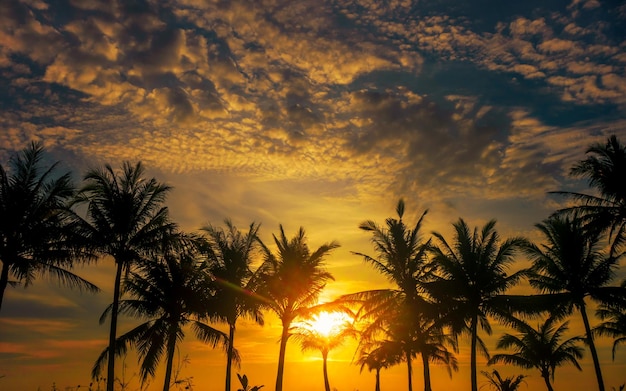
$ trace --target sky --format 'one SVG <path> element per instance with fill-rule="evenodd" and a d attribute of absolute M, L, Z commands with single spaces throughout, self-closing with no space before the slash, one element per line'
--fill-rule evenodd
<path fill-rule="evenodd" d="M 428 208 L 424 229 L 450 236 L 452 223 L 462 216 L 472 228 L 495 218 L 502 237 L 522 235 L 539 241 L 535 226 L 564 203 L 548 191 L 586 189 L 585 183 L 568 176 L 571 165 L 585 157 L 585 148 L 614 134 L 626 141 L 626 5 L 619 1 L 573 0 L 562 1 L 340 0 L 161 1 L 3 0 L 0 4 L 0 160 L 4 166 L 11 155 L 34 141 L 44 142 L 50 162 L 61 160 L 63 169 L 74 171 L 77 185 L 86 168 L 142 161 L 151 176 L 174 187 L 167 201 L 172 217 L 184 230 L 195 231 L 207 223 L 218 225 L 227 217 L 242 229 L 254 221 L 261 223 L 261 238 L 268 244 L 281 223 L 289 236 L 304 226 L 312 249 L 335 239 L 342 245 L 326 259 L 335 280 L 326 287 L 322 300 L 388 284 L 351 251 L 373 254 L 368 235 L 357 228 L 367 218 L 383 224 L 401 196 L 407 203 L 406 221 L 413 222 Z M 98 324 L 99 315 L 111 301 L 114 272 L 110 258 L 75 271 L 103 289 L 98 295 L 78 294 L 45 279 L 6 292 L 0 322 L 0 390 L 68 389 L 87 385 L 92 364 L 106 344 L 107 326 Z M 274 388 L 280 323 L 268 315 L 264 328 L 242 322 L 236 343 L 242 355 L 241 371 L 254 383 Z M 223 389 L 225 354 L 205 347 L 189 335 L 179 353 L 190 360 L 179 376 L 192 377 L 196 388 L 210 391 Z M 322 387 L 321 364 L 315 353 L 300 354 L 296 343 L 288 344 L 285 389 L 317 390 Z M 373 389 L 374 376 L 352 364 L 353 344 L 331 355 L 330 383 L 340 391 Z M 461 340 L 460 371 L 450 379 L 443 368 L 433 368 L 433 387 L 461 391 L 469 388 L 468 342 Z M 609 339 L 598 340 L 607 389 L 625 383 L 626 353 L 623 349 L 612 362 Z M 589 354 L 585 354 L 582 373 L 567 367 L 556 370 L 556 389 L 583 389 L 595 383 Z M 406 388 L 404 366 L 382 372 L 383 389 Z M 125 379 L 137 390 L 136 357 L 127 356 Z M 539 375 L 529 370 L 528 389 L 543 387 Z M 487 343 L 494 353 L 496 338 L 507 329 L 497 326 Z M 416 361 L 414 387 L 422 389 L 420 361 Z M 580 317 L 571 317 L 572 334 L 583 330 Z M 519 368 L 498 368 L 506 373 L 523 373 Z M 119 328 L 126 331 L 134 321 L 125 319 Z M 158 375 L 150 389 L 159 389 Z"/>

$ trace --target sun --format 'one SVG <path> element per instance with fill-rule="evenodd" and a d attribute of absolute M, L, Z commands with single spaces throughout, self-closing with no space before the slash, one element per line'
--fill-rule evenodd
<path fill-rule="evenodd" d="M 346 314 L 339 312 L 331 312 L 323 311 L 318 314 L 313 315 L 310 321 L 307 322 L 305 327 L 313 331 L 322 336 L 328 337 L 339 333 L 344 329 L 345 329 L 350 320 Z"/>

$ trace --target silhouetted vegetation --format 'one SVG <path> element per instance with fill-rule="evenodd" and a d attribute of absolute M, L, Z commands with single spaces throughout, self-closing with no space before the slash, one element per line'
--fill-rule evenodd
<path fill-rule="evenodd" d="M 332 329 L 321 331 L 317 329 L 313 323 L 309 320 L 305 320 L 298 326 L 292 328 L 291 334 L 300 344 L 302 351 L 315 350 L 321 353 L 323 361 L 323 372 L 325 391 L 331 391 L 328 374 L 327 365 L 329 352 L 339 347 L 346 342 L 347 339 L 355 335 L 355 330 L 345 322 Z"/>
<path fill-rule="evenodd" d="M 332 303 L 317 303 L 320 295 L 333 276 L 326 268 L 326 259 L 339 244 L 330 241 L 311 252 L 303 227 L 290 239 L 281 224 L 271 249 L 258 238 L 260 224 L 253 223 L 242 232 L 227 219 L 223 228 L 207 224 L 197 234 L 180 232 L 168 214 L 165 202 L 171 187 L 146 176 L 142 164 L 124 163 L 119 171 L 108 165 L 87 172 L 78 191 L 70 182 L 70 173 L 58 174 L 58 163 L 45 166 L 43 146 L 34 143 L 14 156 L 7 168 L 0 166 L 0 307 L 7 287 L 30 284 L 41 274 L 56 276 L 62 284 L 94 292 L 98 288 L 71 272 L 73 264 L 111 255 L 115 263 L 114 294 L 100 321 L 110 315 L 109 342 L 94 365 L 92 389 L 105 382 L 107 391 L 113 391 L 115 384 L 115 358 L 134 348 L 140 360 L 139 378 L 144 385 L 156 375 L 159 362 L 165 361 L 163 391 L 175 387 L 191 389 L 191 378 L 181 379 L 173 368 L 174 353 L 189 327 L 209 347 L 222 346 L 226 353 L 226 391 L 231 391 L 232 365 L 242 360 L 234 346 L 237 320 L 245 317 L 262 326 L 264 311 L 275 312 L 282 324 L 275 390 L 282 391 L 287 343 L 291 336 L 299 341 L 303 350 L 312 349 L 322 352 L 325 389 L 330 390 L 327 368 L 328 353 L 349 336 L 359 339 L 354 363 L 375 373 L 375 390 L 381 391 L 380 370 L 403 363 L 407 368 L 408 391 L 412 391 L 414 359 L 421 357 L 425 391 L 432 391 L 430 364 L 443 364 L 450 374 L 459 367 L 456 354 L 460 341 L 470 342 L 470 390 L 478 391 L 478 352 L 484 353 L 488 364 L 504 364 L 539 370 L 548 390 L 552 390 L 556 368 L 568 363 L 579 369 L 583 340 L 590 350 L 599 391 L 605 391 L 594 335 L 613 338 L 613 354 L 626 339 L 626 283 L 613 285 L 626 240 L 626 148 L 613 136 L 604 144 L 594 144 L 587 150 L 588 157 L 572 167 L 571 176 L 585 179 L 597 195 L 558 191 L 576 204 L 562 209 L 535 226 L 543 238 L 542 243 L 531 243 L 523 237 L 500 238 L 494 220 L 473 229 L 460 217 L 454 224 L 451 241 L 436 232 L 426 238 L 423 228 L 426 211 L 411 226 L 404 220 L 405 204 L 401 198 L 396 207 L 397 217 L 387 219 L 380 225 L 368 219 L 358 226 L 370 236 L 375 255 L 353 252 L 389 280 L 390 288 L 344 294 Z M 320 335 L 307 321 L 323 310 L 338 310 L 350 315 L 351 323 L 332 335 Z M 517 390 L 526 376 L 502 377 L 497 370 L 482 372 L 491 387 L 500 390 Z M 489 359 L 488 348 L 480 336 L 491 335 L 493 321 L 517 331 L 500 336 L 496 349 L 504 350 Z M 585 335 L 566 338 L 569 317 L 575 311 L 581 315 Z M 139 324 L 117 336 L 118 314 L 138 319 Z M 511 289 L 526 280 L 535 291 L 527 295 L 510 295 Z M 591 302 L 598 305 L 596 313 L 599 324 L 593 327 L 586 310 Z M 262 386 L 251 386 L 246 376 L 237 375 L 243 391 L 258 391 Z M 519 256 L 528 256 L 533 264 L 528 270 L 514 267 Z M 536 328 L 531 326 L 531 316 L 543 315 Z M 228 335 L 215 327 L 221 323 L 228 326 Z"/>
<path fill-rule="evenodd" d="M 9 284 L 13 286 L 20 284 L 27 286 L 32 283 L 37 276 L 43 274 L 54 276 L 62 283 L 69 286 L 94 292 L 99 288 L 69 271 L 76 260 L 90 260 L 89 254 L 82 252 L 78 243 L 72 241 L 68 226 L 67 205 L 76 192 L 71 182 L 69 173 L 58 174 L 58 162 L 48 166 L 43 164 L 44 150 L 41 144 L 33 143 L 12 158 L 8 168 L 0 167 L 0 258 L 2 265 L 0 276 L 0 309 L 3 303 L 4 293 Z"/>
<path fill-rule="evenodd" d="M 325 258 L 331 251 L 340 245 L 335 242 L 326 243 L 313 252 L 309 250 L 304 229 L 301 227 L 292 239 L 288 239 L 281 224 L 279 237 L 273 236 L 277 249 L 277 254 L 273 253 L 268 247 L 261 243 L 265 254 L 265 260 L 262 266 L 263 283 L 259 289 L 259 293 L 266 299 L 266 308 L 275 313 L 281 321 L 283 329 L 281 334 L 276 386 L 276 391 L 281 391 L 283 378 L 286 347 L 290 334 L 289 330 L 292 323 L 297 317 L 306 315 L 310 307 L 314 306 L 327 281 L 333 279 L 332 275 L 325 269 Z"/>
<path fill-rule="evenodd" d="M 567 313 L 576 308 L 581 315 L 586 332 L 586 341 L 591 352 L 600 391 L 604 390 L 601 370 L 586 309 L 585 299 L 589 298 L 601 302 L 610 303 L 611 299 L 623 294 L 622 289 L 618 287 L 609 287 L 608 285 L 614 277 L 615 269 L 618 265 L 617 258 L 604 255 L 600 249 L 599 234 L 597 230 L 588 231 L 582 228 L 582 220 L 574 218 L 555 216 L 538 225 L 538 228 L 545 237 L 546 243 L 540 247 L 533 245 L 529 246 L 527 250 L 533 260 L 533 265 L 530 271 L 529 279 L 531 286 L 546 294 L 551 295 L 561 301 L 560 307 Z"/>
<path fill-rule="evenodd" d="M 225 387 L 225 391 L 231 391 L 232 364 L 238 358 L 234 349 L 234 339 L 237 320 L 241 317 L 252 318 L 258 325 L 263 325 L 262 301 L 255 293 L 261 283 L 260 268 L 256 272 L 251 269 L 254 253 L 258 246 L 258 240 L 257 233 L 259 229 L 259 225 L 252 223 L 245 234 L 239 231 L 230 220 L 225 220 L 225 229 L 207 225 L 201 229 L 207 234 L 203 252 L 207 258 L 208 271 L 213 281 L 213 287 L 219 307 L 216 315 L 224 320 L 228 325 L 229 329 Z"/>
<path fill-rule="evenodd" d="M 621 251 L 626 240 L 626 182 L 624 178 L 626 171 L 626 147 L 613 135 L 603 144 L 597 143 L 590 146 L 586 152 L 588 156 L 573 167 L 570 172 L 572 176 L 587 179 L 589 186 L 600 194 L 594 195 L 572 192 L 554 192 L 563 195 L 575 201 L 577 205 L 559 210 L 555 213 L 569 215 L 576 214 L 576 218 L 580 220 L 586 231 L 592 233 L 608 233 L 608 238 L 611 243 L 610 256 L 621 256 Z"/>
<path fill-rule="evenodd" d="M 155 261 L 142 264 L 125 279 L 124 290 L 132 298 L 119 301 L 119 312 L 147 320 L 118 338 L 115 344 L 117 355 L 125 353 L 129 344 L 137 350 L 142 363 L 140 373 L 142 382 L 155 375 L 158 364 L 165 352 L 165 377 L 163 389 L 168 391 L 171 383 L 172 365 L 177 343 L 185 338 L 184 326 L 189 324 L 198 339 L 213 346 L 220 344 L 226 345 L 228 340 L 224 333 L 201 321 L 212 317 L 218 311 L 219 301 L 210 289 L 209 276 L 206 272 L 207 263 L 200 261 L 193 244 L 187 243 L 186 238 L 181 238 L 178 242 L 163 250 L 163 256 Z M 111 350 L 107 349 L 101 355 L 94 368 L 93 377 L 97 377 L 106 358 L 111 355 Z M 114 309 L 112 304 L 101 317 L 101 321 Z"/>
<path fill-rule="evenodd" d="M 167 193 L 171 188 L 153 178 L 147 179 L 143 177 L 144 169 L 140 162 L 134 166 L 127 162 L 123 166 L 121 172 L 117 172 L 108 164 L 102 169 L 92 169 L 84 175 L 85 184 L 76 195 L 75 205 L 86 204 L 86 216 L 74 215 L 73 229 L 81 238 L 86 247 L 96 249 L 100 254 L 112 256 L 116 265 L 116 270 L 113 301 L 110 312 L 111 316 L 108 352 L 118 352 L 116 345 L 118 309 L 122 291 L 122 271 L 127 272 L 139 264 L 148 262 L 158 255 L 158 249 L 163 248 L 163 243 L 175 231 L 176 225 L 169 220 L 167 207 L 163 205 Z M 115 367 L 115 354 L 109 354 L 107 369 L 107 391 L 114 391 Z"/>
<path fill-rule="evenodd" d="M 579 345 L 584 339 L 580 337 L 573 337 L 562 341 L 564 335 L 568 328 L 568 321 L 555 328 L 556 317 L 550 317 L 536 329 L 524 322 L 518 320 L 514 322 L 514 327 L 521 333 L 517 335 L 505 334 L 498 340 L 497 349 L 513 349 L 516 353 L 508 354 L 496 354 L 489 360 L 488 364 L 499 363 L 506 363 L 528 369 L 535 368 L 539 370 L 549 391 L 553 391 L 551 382 L 554 378 L 556 368 L 568 362 L 574 365 L 577 369 L 582 370 L 577 360 L 583 357 L 583 349 Z"/>
<path fill-rule="evenodd" d="M 380 226 L 372 221 L 366 221 L 360 224 L 359 228 L 372 234 L 372 239 L 377 255 L 374 257 L 360 253 L 354 253 L 363 257 L 366 262 L 372 265 L 397 288 L 393 289 L 372 290 L 345 295 L 339 300 L 349 304 L 358 305 L 357 318 L 365 324 L 361 331 L 361 353 L 366 355 L 373 351 L 386 352 L 388 362 L 404 361 L 407 365 L 408 389 L 412 391 L 412 359 L 417 355 L 421 355 L 423 364 L 425 391 L 431 391 L 429 362 L 445 363 L 449 368 L 456 369 L 456 359 L 448 350 L 448 346 L 456 349 L 456 341 L 443 332 L 444 323 L 438 319 L 438 310 L 425 290 L 425 284 L 433 279 L 435 266 L 428 258 L 430 247 L 430 241 L 423 241 L 421 227 L 427 211 L 423 213 L 412 229 L 405 225 L 403 219 L 405 204 L 401 199 L 395 208 L 399 219 L 387 218 L 385 226 Z M 395 355 L 394 359 L 388 355 Z"/>
<path fill-rule="evenodd" d="M 493 370 L 492 372 L 480 371 L 487 380 L 489 387 L 497 391 L 514 391 L 518 390 L 521 384 L 523 384 L 525 376 L 521 375 L 510 377 L 503 378 L 497 370 Z"/>
<path fill-rule="evenodd" d="M 471 346 L 470 356 L 471 391 L 477 391 L 477 351 L 478 347 L 488 357 L 487 348 L 478 334 L 479 328 L 491 335 L 489 316 L 506 322 L 510 317 L 509 306 L 505 305 L 506 301 L 506 292 L 520 281 L 525 275 L 524 269 L 508 275 L 509 266 L 514 262 L 514 254 L 526 244 L 526 239 L 518 237 L 501 241 L 495 227 L 495 219 L 486 223 L 480 231 L 476 227 L 472 232 L 463 219 L 454 224 L 455 234 L 454 241 L 450 245 L 440 233 L 433 233 L 439 244 L 433 248 L 433 260 L 437 265 L 436 280 L 430 285 L 430 289 L 438 300 L 451 325 L 452 333 L 469 333 Z"/>

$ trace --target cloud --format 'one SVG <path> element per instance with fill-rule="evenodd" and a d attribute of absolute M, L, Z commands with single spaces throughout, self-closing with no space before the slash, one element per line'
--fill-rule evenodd
<path fill-rule="evenodd" d="M 0 41 L 0 46 L 5 56 L 13 54 L 18 54 L 27 55 L 34 61 L 40 64 L 44 64 L 50 61 L 61 49 L 64 45 L 62 36 L 55 28 L 37 19 L 32 9 L 28 6 L 16 0 L 6 0 L 0 6 Z M 38 4 L 39 11 L 46 11 L 47 5 L 40 1 Z"/>
<path fill-rule="evenodd" d="M 76 327 L 70 322 L 66 320 L 59 320 L 40 318 L 21 318 L 16 318 L 3 319 L 1 322 L 6 328 L 14 328 L 27 329 L 33 332 L 41 334 L 52 335 L 61 332 L 65 332 Z"/>
<path fill-rule="evenodd" d="M 21 97 L 20 116 L 10 115 L 2 146 L 15 149 L 29 139 L 43 139 L 99 161 L 143 160 L 147 165 L 174 172 L 209 171 L 278 180 L 330 178 L 347 183 L 360 195 L 385 189 L 400 194 L 417 191 L 434 198 L 448 198 L 444 194 L 481 193 L 481 187 L 490 186 L 489 197 L 505 197 L 515 192 L 538 193 L 555 182 L 556 160 L 544 157 L 539 146 L 525 141 L 517 127 L 520 108 L 477 97 L 480 91 L 437 92 L 435 85 L 426 90 L 425 57 L 435 54 L 445 61 L 463 61 L 496 73 L 509 73 L 541 86 L 540 91 L 555 91 L 565 104 L 622 104 L 625 94 L 624 64 L 613 41 L 601 37 L 606 28 L 583 20 L 582 14 L 601 12 L 592 3 L 576 4 L 561 13 L 513 14 L 484 30 L 449 10 L 420 14 L 421 5 L 396 1 L 383 6 L 373 2 L 340 2 L 313 7 L 309 2 L 213 3 L 189 1 L 129 6 L 122 4 L 73 2 L 73 11 L 61 23 L 60 10 L 40 4 L 6 3 L 7 12 L 25 23 L 4 29 L 2 48 L 14 78 L 14 93 Z M 54 53 L 38 54 L 28 44 L 36 33 L 48 35 L 46 46 L 55 48 Z M 535 118 L 532 125 L 542 129 L 542 116 L 526 109 L 525 118 Z M 40 64 L 39 68 L 11 56 L 17 52 Z M 519 171 L 534 168 L 533 187 Z M 399 88 L 391 74 L 414 83 Z M 71 110 L 59 97 L 74 94 Z M 542 136 L 559 130 L 549 126 Z M 41 125 L 47 118 L 56 125 Z"/>

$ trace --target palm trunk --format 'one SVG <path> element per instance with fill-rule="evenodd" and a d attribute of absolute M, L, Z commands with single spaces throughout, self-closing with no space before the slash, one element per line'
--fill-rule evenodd
<path fill-rule="evenodd" d="M 478 320 L 477 315 L 474 315 L 471 321 L 472 322 L 470 326 L 471 338 L 470 366 L 471 376 L 471 391 L 478 391 L 477 382 L 477 336 Z"/>
<path fill-rule="evenodd" d="M 375 382 L 376 380 L 375 387 L 375 391 L 379 391 L 381 390 L 380 385 L 380 368 L 376 368 L 376 377 Z"/>
<path fill-rule="evenodd" d="M 590 349 L 592 357 L 597 380 L 598 386 L 599 391 L 605 391 L 599 360 L 593 339 L 589 322 L 586 312 L 585 305 L 583 301 L 579 306 L 579 307 L 583 320 L 586 332 L 586 339 Z"/>
<path fill-rule="evenodd" d="M 109 340 L 108 355 L 107 378 L 107 391 L 114 391 L 115 371 L 116 334 L 116 330 L 118 314 L 121 289 L 121 277 L 123 265 L 122 261 L 116 261 L 116 266 L 117 266 L 115 279 L 113 303 L 112 302 Z"/>
<path fill-rule="evenodd" d="M 9 263 L 5 260 L 3 260 L 3 264 L 2 269 L 0 276 L 0 310 L 1 310 L 3 299 L 4 293 L 8 285 L 9 267 Z"/>
<path fill-rule="evenodd" d="M 171 382 L 171 376 L 172 372 L 173 360 L 176 344 L 177 335 L 176 332 L 176 327 L 174 327 L 170 334 L 168 339 L 166 369 L 164 383 L 163 387 L 163 391 L 169 391 Z"/>
<path fill-rule="evenodd" d="M 323 358 L 323 371 L 324 379 L 325 391 L 330 391 L 330 387 L 329 383 L 327 367 L 327 362 L 328 352 L 322 352 Z"/>
<path fill-rule="evenodd" d="M 283 380 L 284 368 L 285 355 L 286 351 L 286 346 L 289 335 L 288 331 L 289 327 L 289 324 L 283 324 L 283 329 L 281 337 L 279 356 L 278 368 L 276 382 L 276 386 L 275 391 L 282 391 Z"/>
<path fill-rule="evenodd" d="M 549 375 L 543 375 L 542 373 L 542 376 L 545 382 L 546 386 L 548 390 L 549 391 L 554 391 L 550 382 Z"/>
<path fill-rule="evenodd" d="M 225 383 L 225 391 L 231 391 L 232 364 L 234 351 L 234 346 L 235 324 L 233 323 L 229 323 L 229 342 L 227 356 L 226 378 Z"/>
<path fill-rule="evenodd" d="M 412 368 L 411 355 L 410 351 L 406 351 L 405 354 L 407 362 L 408 380 L 408 391 L 412 391 Z"/>
<path fill-rule="evenodd" d="M 424 384 L 424 391 L 432 391 L 430 378 L 429 359 L 428 355 L 422 353 L 423 366 Z"/>

